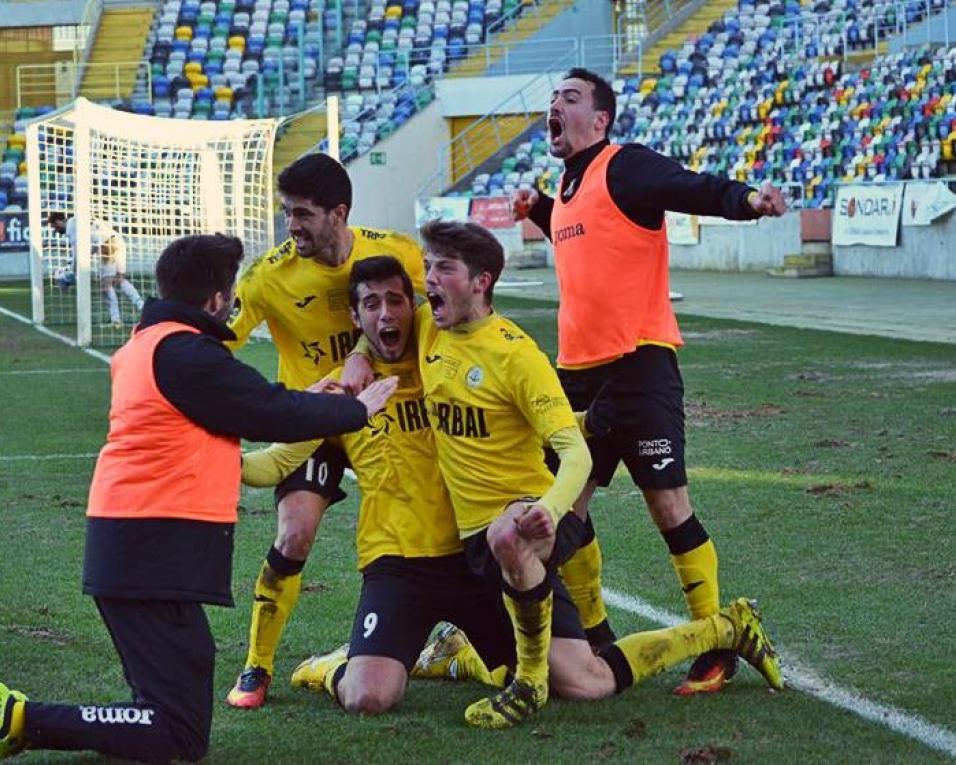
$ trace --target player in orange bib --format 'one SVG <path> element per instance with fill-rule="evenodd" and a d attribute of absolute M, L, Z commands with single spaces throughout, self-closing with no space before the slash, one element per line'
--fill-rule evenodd
<path fill-rule="evenodd" d="M 741 183 L 689 171 L 641 144 L 614 145 L 608 142 L 617 107 L 611 85 L 590 71 L 574 68 L 553 92 L 549 113 L 550 151 L 566 163 L 556 199 L 528 190 L 517 191 L 512 202 L 516 219 L 531 218 L 553 242 L 559 289 L 559 378 L 574 410 L 584 410 L 601 394 L 616 410 L 614 431 L 588 440 L 594 465 L 589 482 L 574 508 L 584 518 L 596 487 L 608 485 L 620 461 L 642 491 L 648 510 L 668 546 L 692 618 L 702 618 L 717 612 L 719 605 L 717 550 L 690 504 L 684 460 L 683 384 L 675 351 L 683 343 L 669 299 L 668 250 L 664 210 L 745 220 L 782 215 L 786 208 L 781 192 L 768 182 L 757 191 Z M 591 641 L 599 645 L 613 639 L 600 593 L 600 552 L 595 541 L 576 555 L 577 579 L 584 582 L 574 594 Z M 719 691 L 735 670 L 736 660 L 731 652 L 711 652 L 697 659 L 677 694 Z"/>

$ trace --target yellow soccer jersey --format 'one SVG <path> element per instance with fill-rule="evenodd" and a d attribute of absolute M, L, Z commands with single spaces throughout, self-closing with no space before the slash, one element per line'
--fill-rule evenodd
<path fill-rule="evenodd" d="M 427 304 L 420 307 L 416 316 L 420 364 L 428 410 L 438 449 L 439 463 L 450 493 L 460 533 L 464 538 L 488 526 L 512 502 L 523 497 L 541 497 L 555 480 L 543 461 L 543 445 L 554 433 L 565 428 L 577 428 L 574 414 L 548 358 L 520 327 L 497 313 L 461 329 L 439 330 L 433 321 Z"/>
<path fill-rule="evenodd" d="M 426 411 L 417 359 L 412 359 L 391 365 L 373 359 L 374 370 L 381 376 L 398 375 L 400 384 L 384 411 L 374 415 L 363 430 L 329 439 L 343 448 L 356 474 L 362 497 L 356 536 L 359 569 L 363 568 L 380 556 L 431 557 L 449 555 L 462 550 L 449 495 L 437 466 L 436 447 Z M 249 474 L 268 475 L 271 471 L 268 453 L 274 449 L 296 449 L 300 446 L 282 444 L 267 451 L 245 455 L 243 467 L 244 479 Z M 301 461 L 308 457 L 320 441 L 300 450 Z M 329 376 L 338 380 L 342 371 L 340 367 Z"/>
<path fill-rule="evenodd" d="M 407 236 L 391 231 L 351 227 L 355 242 L 348 260 L 340 266 L 332 267 L 312 259 L 300 257 L 291 238 L 265 254 L 241 276 L 237 289 L 237 311 L 229 324 L 239 340 L 229 344 L 233 350 L 242 346 L 256 327 L 263 321 L 267 323 L 279 355 L 277 379 L 291 388 L 303 389 L 343 363 L 360 332 L 351 321 L 348 297 L 348 280 L 352 264 L 361 259 L 379 255 L 392 255 L 402 262 L 416 291 L 424 292 L 423 254 L 418 244 Z"/>

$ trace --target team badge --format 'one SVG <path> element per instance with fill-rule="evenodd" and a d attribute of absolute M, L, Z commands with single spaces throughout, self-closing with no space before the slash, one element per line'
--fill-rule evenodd
<path fill-rule="evenodd" d="M 466 382 L 469 387 L 476 388 L 483 382 L 484 376 L 484 372 L 480 366 L 475 365 L 469 369 L 466 375 Z"/>

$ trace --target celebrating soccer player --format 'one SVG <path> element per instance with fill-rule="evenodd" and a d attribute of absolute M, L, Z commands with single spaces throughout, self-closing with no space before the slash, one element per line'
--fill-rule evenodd
<path fill-rule="evenodd" d="M 352 202 L 352 186 L 343 166 L 325 154 L 310 154 L 295 161 L 278 176 L 278 189 L 290 238 L 255 262 L 241 277 L 237 293 L 238 312 L 230 324 L 241 345 L 261 322 L 266 321 L 279 354 L 278 380 L 292 388 L 303 389 L 342 364 L 359 332 L 352 324 L 348 296 L 348 275 L 354 264 L 374 255 L 388 254 L 400 259 L 417 290 L 423 289 L 422 253 L 415 241 L 394 232 L 348 226 L 348 217 Z M 288 619 L 298 600 L 303 570 L 325 509 L 343 496 L 339 486 L 345 462 L 340 449 L 326 441 L 303 467 L 289 476 L 276 488 L 278 530 L 276 539 L 267 554 L 255 586 L 246 665 L 226 700 L 232 707 L 257 708 L 263 704 L 273 674 L 275 652 Z"/>
<path fill-rule="evenodd" d="M 759 191 L 737 182 L 685 170 L 669 159 L 639 144 L 611 145 L 608 140 L 615 117 L 615 93 L 606 81 L 585 69 L 571 69 L 552 95 L 548 121 L 551 153 L 566 163 L 555 200 L 529 189 L 517 192 L 513 201 L 515 218 L 529 217 L 550 237 L 554 247 L 560 302 L 558 315 L 560 380 L 574 408 L 583 410 L 603 389 L 611 398 L 618 414 L 612 432 L 589 440 L 594 467 L 584 492 L 575 505 L 584 518 L 596 486 L 607 486 L 621 460 L 644 495 L 648 510 L 668 546 L 692 618 L 715 614 L 719 607 L 717 552 L 711 539 L 690 505 L 684 459 L 683 387 L 675 350 L 683 343 L 669 299 L 668 250 L 664 210 L 745 220 L 780 215 L 787 209 L 780 191 L 767 182 Z M 732 652 L 715 652 L 699 658 L 676 693 L 718 692 L 737 667 Z M 599 623 L 604 612 L 598 577 L 600 562 L 595 550 L 592 567 L 593 622 Z"/>

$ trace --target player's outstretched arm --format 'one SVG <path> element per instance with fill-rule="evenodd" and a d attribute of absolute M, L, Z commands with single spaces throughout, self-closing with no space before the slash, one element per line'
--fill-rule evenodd
<path fill-rule="evenodd" d="M 374 372 L 370 359 L 370 345 L 367 339 L 363 334 L 357 341 L 355 346 L 346 359 L 340 379 L 340 384 L 345 391 L 356 394 L 364 390 L 374 379 Z"/>
<path fill-rule="evenodd" d="M 787 206 L 781 190 L 777 188 L 770 181 L 766 181 L 757 192 L 751 194 L 748 200 L 753 210 L 762 216 L 778 217 L 784 214 L 787 210 Z"/>
<path fill-rule="evenodd" d="M 269 447 L 248 452 L 243 454 L 241 479 L 244 484 L 255 487 L 267 487 L 277 485 L 306 461 L 321 443 L 321 439 L 286 444 L 282 443 L 274 443 Z"/>
<path fill-rule="evenodd" d="M 358 400 L 364 404 L 370 417 L 383 409 L 397 388 L 398 384 L 398 377 L 393 375 L 374 382 L 367 387 L 357 396 Z"/>

